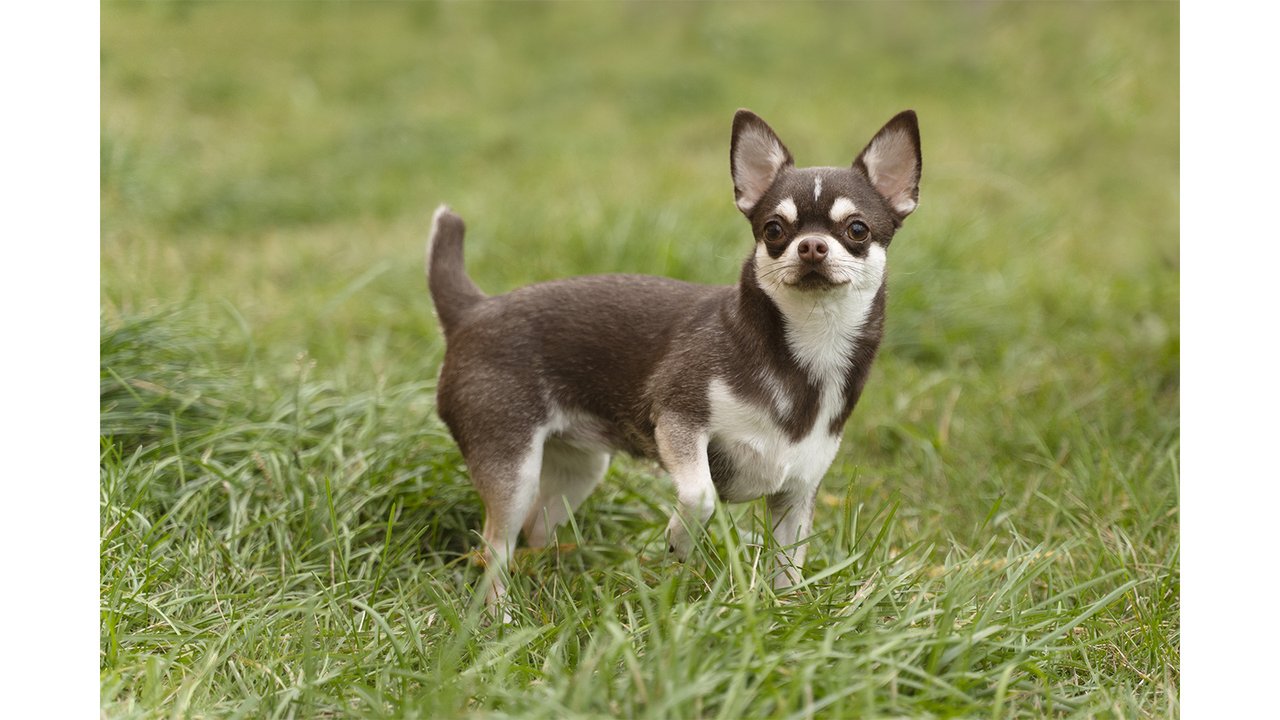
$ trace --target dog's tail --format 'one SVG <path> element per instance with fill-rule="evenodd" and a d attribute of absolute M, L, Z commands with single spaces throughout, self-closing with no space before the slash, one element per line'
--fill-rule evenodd
<path fill-rule="evenodd" d="M 486 297 L 465 272 L 463 246 L 465 227 L 463 220 L 446 206 L 441 205 L 434 214 L 431 233 L 426 252 L 426 273 L 428 286 L 441 325 L 447 337 L 457 327 L 465 311 Z"/>

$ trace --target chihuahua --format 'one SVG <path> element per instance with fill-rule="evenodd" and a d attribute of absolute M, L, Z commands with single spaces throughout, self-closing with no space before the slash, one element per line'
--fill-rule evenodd
<path fill-rule="evenodd" d="M 848 167 L 795 168 L 792 155 L 768 124 L 747 109 L 734 115 L 729 161 L 737 206 L 750 223 L 755 246 L 734 286 L 705 286 L 652 276 L 616 275 L 578 277 L 536 284 L 490 298 L 465 273 L 463 257 L 464 222 L 443 205 L 435 214 L 427 254 L 427 282 L 447 344 L 437 390 L 438 412 L 458 444 L 485 509 L 486 598 L 492 606 L 504 597 L 502 571 L 522 531 L 529 546 L 554 544 L 556 531 L 602 480 L 613 452 L 658 460 L 674 481 L 678 502 L 665 531 L 670 552 L 682 561 L 713 513 L 716 498 L 733 504 L 765 497 L 778 550 L 773 585 L 780 590 L 799 582 L 819 484 L 837 453 L 844 425 L 862 392 L 884 330 L 887 251 L 900 224 L 916 208 L 922 167 L 917 115 L 908 109 L 889 120 Z"/>

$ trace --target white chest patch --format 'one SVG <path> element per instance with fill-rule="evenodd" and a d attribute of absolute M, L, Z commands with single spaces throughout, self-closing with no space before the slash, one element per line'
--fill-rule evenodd
<path fill-rule="evenodd" d="M 771 409 L 784 414 L 791 405 L 790 399 L 779 397 L 781 388 L 765 383 L 774 396 L 775 408 L 766 408 L 734 395 L 726 381 L 714 378 L 708 387 L 711 412 L 710 437 L 714 446 L 729 457 L 735 472 L 724 499 L 735 503 L 786 490 L 813 489 L 827 471 L 840 444 L 840 436 L 830 434 L 830 423 L 843 411 L 845 385 L 855 345 L 859 341 L 884 276 L 886 257 L 883 247 L 873 244 L 865 258 L 854 258 L 833 242 L 832 247 L 840 262 L 857 265 L 847 284 L 823 293 L 806 292 L 773 281 L 761 285 L 785 318 L 787 344 L 792 356 L 819 389 L 819 407 L 815 423 L 805 436 L 794 442 L 777 422 Z M 768 263 L 767 253 L 757 252 L 757 266 Z"/>
<path fill-rule="evenodd" d="M 841 438 L 828 432 L 830 418 L 839 408 L 830 406 L 824 393 L 818 420 L 809 433 L 798 441 L 792 441 L 767 409 L 736 396 L 724 380 L 716 378 L 710 382 L 709 393 L 711 416 L 709 432 L 711 442 L 719 452 L 726 454 L 734 469 L 734 476 L 724 486 L 724 500 L 731 502 L 744 502 L 785 490 L 804 492 L 811 491 L 821 480 L 832 462 L 839 447 Z"/>
<path fill-rule="evenodd" d="M 846 256 L 839 261 L 857 267 L 848 284 L 827 293 L 818 294 L 796 290 L 780 284 L 762 284 L 763 288 L 780 310 L 784 318 L 788 346 L 799 363 L 823 389 L 824 402 L 828 393 L 840 394 L 853 349 L 870 315 L 875 296 L 883 280 L 887 257 L 882 246 L 874 243 L 868 250 L 866 258 L 858 259 L 846 254 L 838 243 L 832 243 L 833 254 Z"/>

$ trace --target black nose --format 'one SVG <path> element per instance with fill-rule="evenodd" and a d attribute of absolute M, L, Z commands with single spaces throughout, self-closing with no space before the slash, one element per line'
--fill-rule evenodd
<path fill-rule="evenodd" d="M 814 238 L 807 238 L 800 241 L 797 248 L 798 254 L 802 261 L 810 263 L 818 263 L 824 260 L 828 253 L 828 246 L 822 239 Z"/>

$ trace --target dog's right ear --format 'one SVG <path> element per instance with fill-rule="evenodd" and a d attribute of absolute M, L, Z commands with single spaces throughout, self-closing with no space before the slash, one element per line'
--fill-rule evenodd
<path fill-rule="evenodd" d="M 739 109 L 734 117 L 731 147 L 731 172 L 734 184 L 736 204 L 743 213 L 749 215 L 757 203 L 772 185 L 781 169 L 793 164 L 793 157 L 767 123 L 749 110 Z"/>

